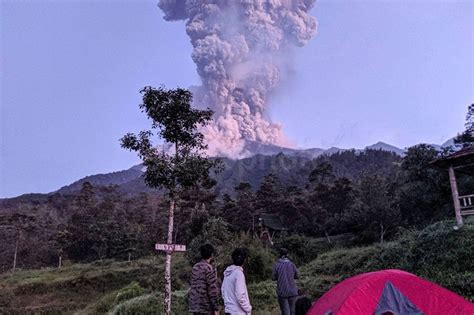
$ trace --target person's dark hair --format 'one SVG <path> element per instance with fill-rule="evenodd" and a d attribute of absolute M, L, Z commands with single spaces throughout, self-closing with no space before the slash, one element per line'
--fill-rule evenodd
<path fill-rule="evenodd" d="M 288 255 L 288 249 L 282 247 L 282 248 L 279 249 L 279 253 L 280 257 L 283 257 Z"/>
<path fill-rule="evenodd" d="M 295 315 L 306 315 L 308 311 L 311 307 L 312 306 L 312 302 L 310 298 L 306 296 L 302 296 L 297 299 L 295 305 Z"/>
<path fill-rule="evenodd" d="M 211 258 L 213 256 L 215 252 L 214 247 L 210 244 L 205 244 L 200 247 L 200 251 L 202 259 L 206 260 L 207 259 Z"/>
<path fill-rule="evenodd" d="M 234 250 L 231 256 L 232 256 L 232 260 L 234 265 L 238 266 L 242 266 L 244 263 L 248 255 L 248 250 L 245 248 L 238 248 Z"/>

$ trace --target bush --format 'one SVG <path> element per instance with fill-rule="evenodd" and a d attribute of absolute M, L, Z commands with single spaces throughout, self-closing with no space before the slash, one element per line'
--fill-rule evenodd
<path fill-rule="evenodd" d="M 227 244 L 232 240 L 232 235 L 230 232 L 228 223 L 222 219 L 218 218 L 214 218 L 205 223 L 201 232 L 197 237 L 192 240 L 190 244 L 186 253 L 186 256 L 190 264 L 193 265 L 201 260 L 200 251 L 200 246 L 207 243 L 213 245 L 216 251 L 216 261 L 220 261 L 226 257 L 226 252 Z"/>
<path fill-rule="evenodd" d="M 163 305 L 163 301 L 164 297 L 162 293 L 155 293 L 151 294 L 145 294 L 123 302 L 114 307 L 109 313 L 110 315 L 133 314 L 164 314 Z M 188 314 L 187 297 L 187 291 L 175 291 L 172 295 L 172 308 L 173 314 Z"/>
<path fill-rule="evenodd" d="M 269 249 L 264 247 L 259 239 L 254 239 L 249 233 L 231 234 L 228 224 L 221 219 L 211 219 L 205 224 L 201 234 L 196 237 L 191 243 L 186 256 L 190 264 L 194 264 L 200 260 L 200 246 L 206 243 L 213 245 L 216 251 L 216 255 L 215 260 L 218 271 L 218 275 L 221 275 L 226 267 L 232 264 L 231 258 L 231 254 L 235 248 L 244 247 L 249 250 L 249 257 L 244 267 L 244 271 L 248 282 L 260 281 L 270 279 L 273 265 L 276 259 L 276 255 Z"/>
<path fill-rule="evenodd" d="M 301 265 L 307 263 L 316 258 L 320 254 L 328 251 L 333 248 L 332 244 L 328 242 L 326 238 L 315 238 L 307 237 L 299 235 L 285 235 L 275 239 L 274 247 L 277 251 L 282 247 L 286 247 L 289 251 L 289 255 L 294 263 L 297 265 Z"/>
<path fill-rule="evenodd" d="M 115 298 L 114 300 L 115 304 L 118 304 L 123 301 L 142 295 L 145 293 L 145 289 L 144 289 L 136 282 L 132 282 L 127 286 L 121 289 L 115 294 Z"/>
<path fill-rule="evenodd" d="M 273 261 L 269 260 L 269 255 L 264 250 L 260 249 L 252 249 L 249 253 L 249 257 L 247 262 L 245 266 L 247 277 L 247 282 L 257 282 L 266 280 L 271 278 L 272 269 L 268 267 L 270 267 Z"/>
<path fill-rule="evenodd" d="M 474 300 L 474 267 L 472 258 L 474 254 L 474 225 L 466 225 L 458 231 L 453 230 L 454 221 L 443 221 L 434 224 L 420 231 L 404 231 L 396 241 L 388 243 L 382 246 L 374 246 L 346 249 L 338 249 L 322 254 L 301 269 L 301 276 L 300 285 L 314 297 L 319 297 L 337 283 L 356 274 L 385 269 L 401 269 L 427 279 L 459 294 L 470 300 Z"/>
<path fill-rule="evenodd" d="M 377 258 L 380 254 L 381 248 L 375 246 L 346 249 L 337 249 L 321 255 L 315 260 L 302 268 L 302 275 L 311 276 L 316 276 L 320 274 L 348 277 L 357 274 L 376 270 L 380 268 L 380 264 Z"/>
<path fill-rule="evenodd" d="M 231 240 L 221 248 L 221 251 L 226 254 L 225 256 L 221 255 L 221 260 L 218 269 L 218 273 L 222 274 L 224 269 L 228 266 L 232 264 L 231 255 L 235 248 L 243 247 L 249 250 L 249 256 L 244 266 L 244 270 L 246 277 L 246 281 L 250 283 L 260 281 L 271 279 L 272 268 L 274 263 L 276 260 L 276 255 L 272 250 L 263 246 L 262 242 L 258 239 L 253 238 L 249 233 L 241 233 L 239 234 L 235 234 Z"/>
<path fill-rule="evenodd" d="M 330 243 L 327 238 L 315 238 L 298 235 L 283 235 L 275 239 L 274 248 L 277 250 L 282 247 L 289 249 L 289 254 L 294 263 L 299 266 L 307 263 L 317 258 L 321 254 L 329 251 L 335 248 L 348 246 L 352 245 L 355 238 L 353 234 L 348 233 L 328 237 L 330 238 Z"/>
<path fill-rule="evenodd" d="M 380 257 L 381 266 L 385 268 L 395 268 L 402 269 L 434 282 L 472 300 L 474 299 L 474 267 L 472 258 L 474 255 L 474 225 L 470 224 L 466 224 L 463 228 L 457 231 L 453 229 L 454 222 L 450 220 L 439 222 L 429 226 L 420 231 L 406 231 L 397 241 L 383 248 Z"/>
<path fill-rule="evenodd" d="M 252 314 L 278 314 L 279 310 L 276 292 L 276 282 L 267 280 L 262 282 L 250 284 L 248 285 L 248 289 L 250 301 L 253 309 Z"/>

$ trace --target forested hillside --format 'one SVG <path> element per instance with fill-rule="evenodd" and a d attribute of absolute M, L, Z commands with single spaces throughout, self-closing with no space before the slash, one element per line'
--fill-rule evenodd
<path fill-rule="evenodd" d="M 447 172 L 433 168 L 428 164 L 439 154 L 432 146 L 420 145 L 408 149 L 405 158 L 382 150 L 346 151 L 310 160 L 300 157 L 289 157 L 283 154 L 272 156 L 259 155 L 243 160 L 225 160 L 225 169 L 206 185 L 184 192 L 178 207 L 175 239 L 180 242 L 187 244 L 201 232 L 202 227 L 210 218 L 221 217 L 233 232 L 250 231 L 261 213 L 277 214 L 290 232 L 313 237 L 324 237 L 348 233 L 355 235 L 354 243 L 359 244 L 385 241 L 396 235 L 399 229 L 425 225 L 452 216 Z M 126 259 L 129 255 L 135 258 L 152 253 L 153 244 L 165 238 L 167 200 L 157 190 L 123 194 L 121 185 L 107 186 L 94 186 L 85 180 L 78 193 L 71 194 L 58 192 L 50 195 L 34 195 L 0 201 L 1 238 L 7 241 L 1 243 L 1 269 L 6 270 L 11 268 L 15 249 L 17 245 L 17 267 L 24 268 L 56 265 L 59 258 L 85 262 L 106 258 Z M 467 178 L 461 178 L 461 189 L 469 190 L 473 182 Z"/>

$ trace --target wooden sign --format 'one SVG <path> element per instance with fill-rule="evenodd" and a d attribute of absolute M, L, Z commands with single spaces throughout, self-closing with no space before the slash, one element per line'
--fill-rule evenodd
<path fill-rule="evenodd" d="M 155 249 L 160 251 L 171 252 L 182 252 L 186 251 L 186 245 L 172 244 L 155 244 Z"/>

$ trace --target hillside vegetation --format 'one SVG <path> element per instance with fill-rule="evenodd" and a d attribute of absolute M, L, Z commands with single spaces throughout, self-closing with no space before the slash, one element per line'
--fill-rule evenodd
<path fill-rule="evenodd" d="M 73 264 L 65 266 L 61 270 L 50 268 L 17 272 L 13 274 L 5 273 L 0 276 L 0 313 L 17 314 L 31 312 L 42 314 L 160 314 L 162 295 L 160 291 L 162 287 L 163 261 L 161 256 L 154 256 L 126 262 L 108 260 L 82 264 Z M 321 249 L 316 246 L 306 254 L 315 258 L 303 265 L 299 265 L 301 273 L 300 287 L 313 298 L 318 298 L 339 281 L 359 273 L 390 268 L 402 269 L 435 282 L 463 296 L 469 300 L 474 301 L 474 267 L 472 258 L 474 254 L 474 225 L 468 223 L 459 231 L 453 230 L 454 221 L 442 221 L 429 226 L 420 231 L 400 231 L 400 236 L 395 240 L 386 244 L 360 247 L 341 247 Z M 275 257 L 272 249 L 265 248 L 243 235 L 234 244 L 249 243 L 251 250 L 251 256 L 246 268 L 250 296 L 256 314 L 274 314 L 277 307 L 274 283 L 266 278 L 255 276 L 272 267 L 271 263 Z M 180 254 L 176 254 L 173 266 L 174 314 L 187 314 L 186 301 L 191 257 Z M 294 257 L 300 249 L 294 240 L 292 249 Z M 219 258 L 220 264 L 225 265 L 227 259 L 224 255 Z M 320 242 L 316 239 L 308 238 L 307 242 Z"/>
<path fill-rule="evenodd" d="M 433 222 L 448 218 L 453 214 L 446 170 L 434 169 L 428 164 L 440 153 L 430 146 L 420 145 L 409 149 L 404 159 L 393 153 L 377 150 L 367 150 L 363 152 L 345 151 L 328 156 L 324 155 L 312 160 L 281 154 L 274 156 L 258 156 L 236 161 L 226 160 L 224 171 L 202 186 L 194 187 L 181 194 L 176 215 L 176 241 L 185 244 L 198 237 L 206 223 L 213 218 L 222 218 L 232 233 L 258 232 L 258 219 L 261 214 L 268 213 L 278 216 L 291 233 L 316 238 L 326 238 L 344 234 L 355 235 L 354 243 L 361 245 L 391 240 L 400 228 L 420 228 Z M 6 241 L 0 244 L 0 271 L 6 271 L 12 268 L 14 254 L 17 247 L 17 268 L 37 268 L 57 265 L 59 257 L 81 263 L 104 259 L 126 259 L 129 255 L 135 259 L 153 254 L 153 243 L 166 239 L 166 215 L 169 201 L 157 191 L 123 192 L 130 181 L 117 186 L 99 186 L 84 180 L 79 191 L 72 194 L 57 193 L 46 196 L 33 195 L 0 201 L 0 237 Z M 472 191 L 474 184 L 472 178 L 459 177 L 461 193 Z M 136 169 L 132 169 L 135 175 L 140 172 Z"/>

